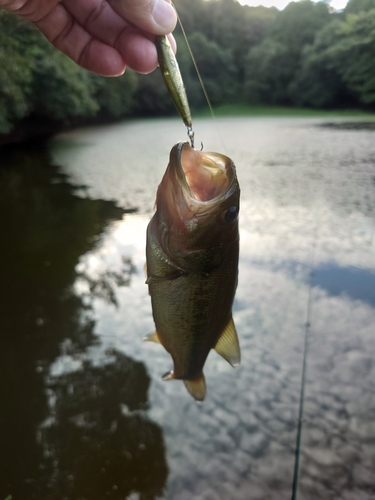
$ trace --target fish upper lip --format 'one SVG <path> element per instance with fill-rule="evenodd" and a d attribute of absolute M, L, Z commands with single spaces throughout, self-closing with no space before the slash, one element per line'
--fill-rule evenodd
<path fill-rule="evenodd" d="M 236 174 L 232 175 L 229 181 L 228 185 L 223 192 L 211 199 L 204 201 L 197 199 L 192 193 L 190 187 L 188 183 L 181 163 L 181 159 L 182 151 L 185 145 L 191 147 L 187 141 L 180 141 L 176 146 L 177 163 L 176 161 L 177 168 L 176 170 L 177 178 L 182 188 L 184 196 L 186 197 L 186 201 L 191 204 L 192 202 L 196 205 L 202 208 L 206 207 L 205 211 L 200 210 L 196 215 L 203 216 L 209 213 L 213 209 L 212 205 L 215 205 L 220 201 L 226 198 L 230 192 L 236 180 Z M 220 155 L 224 158 L 228 158 L 224 155 Z M 232 163 L 232 167 L 235 171 L 235 167 Z"/>

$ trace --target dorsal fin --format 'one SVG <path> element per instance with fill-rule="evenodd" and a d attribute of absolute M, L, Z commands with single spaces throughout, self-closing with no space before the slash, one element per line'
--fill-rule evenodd
<path fill-rule="evenodd" d="M 226 360 L 234 367 L 239 366 L 241 357 L 238 338 L 235 326 L 232 317 L 231 317 L 227 325 L 218 340 L 214 348 L 218 354 L 222 356 Z"/>
<path fill-rule="evenodd" d="M 144 337 L 143 336 L 143 341 L 149 341 L 157 343 L 161 343 L 159 339 L 157 331 L 153 331 L 155 332 L 149 334 Z"/>
<path fill-rule="evenodd" d="M 203 374 L 203 372 L 201 376 L 201 377 L 197 379 L 193 380 L 183 380 L 184 383 L 187 389 L 192 396 L 198 401 L 203 401 L 205 397 L 206 393 L 206 389 L 205 378 Z"/>

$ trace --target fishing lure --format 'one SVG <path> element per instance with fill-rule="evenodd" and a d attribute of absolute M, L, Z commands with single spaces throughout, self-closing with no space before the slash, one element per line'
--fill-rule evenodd
<path fill-rule="evenodd" d="M 194 148 L 194 132 L 192 126 L 192 121 L 190 109 L 184 84 L 180 71 L 178 63 L 172 48 L 166 36 L 157 35 L 155 38 L 155 43 L 158 55 L 158 60 L 164 81 L 175 105 L 187 129 L 188 136 L 192 147 Z"/>

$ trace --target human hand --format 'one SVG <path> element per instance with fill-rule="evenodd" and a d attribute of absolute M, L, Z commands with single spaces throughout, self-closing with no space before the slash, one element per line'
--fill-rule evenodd
<path fill-rule="evenodd" d="M 157 67 L 157 54 L 153 39 L 155 34 L 169 34 L 175 27 L 177 20 L 176 14 L 169 0 L 0 0 L 0 7 L 17 14 L 34 23 L 52 44 L 66 54 L 80 66 L 96 73 L 106 76 L 117 76 L 123 73 L 127 66 L 140 73 L 149 73 Z M 170 41 L 175 49 L 175 42 L 171 34 Z"/>

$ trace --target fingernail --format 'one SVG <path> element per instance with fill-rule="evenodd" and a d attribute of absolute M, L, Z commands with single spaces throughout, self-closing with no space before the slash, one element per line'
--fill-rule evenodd
<path fill-rule="evenodd" d="M 163 33 L 167 34 L 171 32 L 175 27 L 177 20 L 176 12 L 175 11 L 171 4 L 164 0 L 156 0 L 153 12 L 153 16 L 155 23 L 159 25 L 163 32 Z"/>

